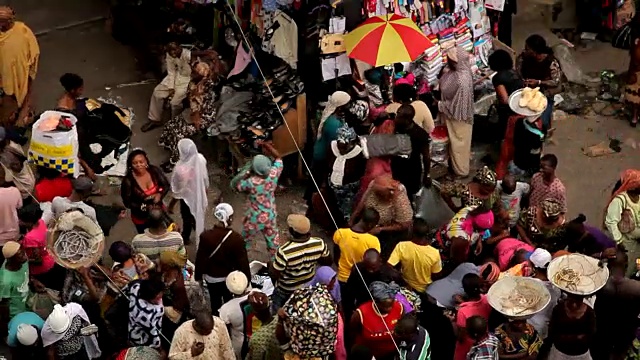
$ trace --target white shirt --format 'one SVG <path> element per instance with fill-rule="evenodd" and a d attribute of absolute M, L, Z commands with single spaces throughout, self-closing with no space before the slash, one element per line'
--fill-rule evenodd
<path fill-rule="evenodd" d="M 230 333 L 232 345 L 237 359 L 242 359 L 241 353 L 245 335 L 244 327 L 245 317 L 243 313 L 243 307 L 247 301 L 249 294 L 248 294 L 241 297 L 235 298 L 223 304 L 219 311 L 220 318 L 229 326 L 231 330 Z"/>
<path fill-rule="evenodd" d="M 179 58 L 172 57 L 167 53 L 166 58 L 167 76 L 162 80 L 161 84 L 173 89 L 182 88 L 186 88 L 191 80 L 191 52 L 184 48 Z"/>

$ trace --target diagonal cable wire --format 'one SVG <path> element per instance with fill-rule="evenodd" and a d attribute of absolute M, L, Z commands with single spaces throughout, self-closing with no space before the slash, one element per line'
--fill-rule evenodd
<path fill-rule="evenodd" d="M 243 40 L 249 49 L 250 54 L 270 95 L 274 101 L 274 103 L 290 135 L 302 162 L 307 170 L 314 185 L 335 227 L 338 231 L 339 227 L 322 193 L 318 184 L 311 171 L 310 167 L 305 159 L 293 133 L 291 129 L 287 123 L 283 113 L 280 107 L 275 100 L 275 97 L 264 73 L 255 55 L 254 49 L 243 30 L 236 13 L 227 0 L 223 0 L 228 8 L 242 36 Z M 379 310 L 359 268 L 354 266 L 368 293 L 372 300 L 372 303 L 375 309 L 393 342 L 398 354 L 402 354 L 396 342 L 391 331 L 384 320 L 383 316 Z M 352 256 L 352 260 L 354 264 L 358 262 Z"/>

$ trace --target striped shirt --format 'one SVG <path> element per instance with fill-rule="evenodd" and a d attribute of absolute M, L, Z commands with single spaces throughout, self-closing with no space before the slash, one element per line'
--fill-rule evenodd
<path fill-rule="evenodd" d="M 317 264 L 319 259 L 330 255 L 329 249 L 322 239 L 315 237 L 310 237 L 307 241 L 301 242 L 289 241 L 279 247 L 276 253 L 273 265 L 274 269 L 281 272 L 277 285 L 280 289 L 286 292 L 293 292 L 308 282 L 314 277 Z"/>
<path fill-rule="evenodd" d="M 181 234 L 173 231 L 169 231 L 161 235 L 152 234 L 147 230 L 142 234 L 136 235 L 133 239 L 131 244 L 134 251 L 146 255 L 150 260 L 154 261 L 158 259 L 161 252 L 168 251 L 174 252 L 181 251 L 185 251 L 184 244 Z"/>

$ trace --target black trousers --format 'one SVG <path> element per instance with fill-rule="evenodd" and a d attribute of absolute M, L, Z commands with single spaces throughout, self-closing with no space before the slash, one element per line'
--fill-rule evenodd
<path fill-rule="evenodd" d="M 195 228 L 195 217 L 191 214 L 189 206 L 187 205 L 185 201 L 181 199 L 180 202 L 180 210 L 183 221 L 182 230 L 182 237 L 185 243 L 190 243 L 190 237 L 192 232 Z"/>
<path fill-rule="evenodd" d="M 228 301 L 230 301 L 233 297 L 226 286 L 226 282 L 222 281 L 217 283 L 206 283 L 209 293 L 212 313 L 218 316 L 218 312 L 221 306 Z"/>

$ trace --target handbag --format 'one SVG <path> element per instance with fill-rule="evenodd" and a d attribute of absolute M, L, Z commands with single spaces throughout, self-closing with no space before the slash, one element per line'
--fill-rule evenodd
<path fill-rule="evenodd" d="M 621 215 L 621 219 L 617 226 L 619 230 L 622 234 L 627 234 L 633 232 L 636 228 L 636 222 L 635 217 L 632 210 L 627 208 L 627 204 L 626 199 L 623 194 L 616 196 L 621 200 L 623 205 L 623 209 Z"/>
<path fill-rule="evenodd" d="M 633 41 L 631 23 L 629 22 L 621 27 L 615 31 L 611 41 L 613 47 L 626 50 L 630 49 Z"/>

